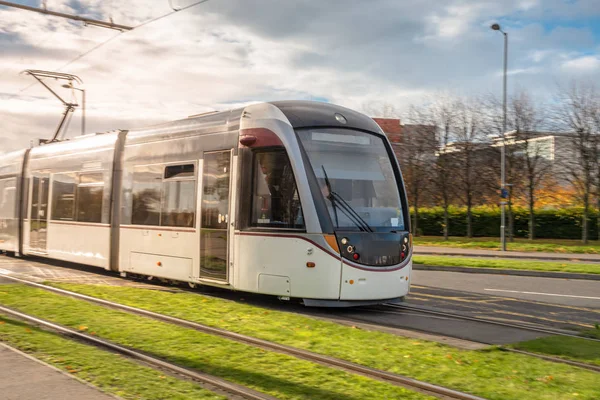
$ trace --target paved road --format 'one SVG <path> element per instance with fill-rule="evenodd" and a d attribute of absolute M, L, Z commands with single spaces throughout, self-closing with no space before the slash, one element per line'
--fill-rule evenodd
<path fill-rule="evenodd" d="M 518 276 L 477 274 L 453 272 L 414 270 L 411 282 L 414 285 L 456 290 L 503 297 L 508 297 L 562 305 L 600 309 L 600 281 L 571 280 L 567 279 Z"/>
<path fill-rule="evenodd" d="M 116 398 L 101 392 L 97 389 L 87 385 L 55 369 L 37 361 L 0 343 L 0 398 L 4 400 L 113 400 Z"/>
<path fill-rule="evenodd" d="M 589 263 L 600 263 L 600 254 L 581 254 L 559 253 L 535 252 L 523 252 L 513 251 L 501 252 L 497 250 L 471 249 L 446 247 L 440 246 L 420 246 L 414 245 L 414 251 L 415 255 L 441 255 L 471 257 L 490 257 L 502 259 L 523 259 L 570 262 Z"/>
<path fill-rule="evenodd" d="M 490 318 L 502 321 L 513 321 L 564 329 L 582 329 L 593 328 L 595 324 L 600 323 L 600 282 L 562 279 L 461 273 L 454 272 L 414 271 L 411 292 L 407 299 L 408 303 L 452 311 L 476 317 Z"/>

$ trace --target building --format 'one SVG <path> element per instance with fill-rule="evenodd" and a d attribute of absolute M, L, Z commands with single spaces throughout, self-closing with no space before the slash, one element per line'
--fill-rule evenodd
<path fill-rule="evenodd" d="M 405 167 L 410 156 L 409 152 L 417 152 L 431 159 L 435 158 L 437 147 L 436 130 L 434 125 L 428 125 L 402 124 L 400 119 L 384 118 L 372 118 L 382 129 L 388 138 L 401 167 Z"/>

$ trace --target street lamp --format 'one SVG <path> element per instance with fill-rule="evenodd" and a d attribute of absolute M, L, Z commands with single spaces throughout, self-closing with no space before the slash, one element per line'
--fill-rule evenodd
<path fill-rule="evenodd" d="M 504 36 L 504 60 L 503 83 L 503 128 L 502 135 L 501 158 L 501 194 L 503 199 L 506 197 L 506 175 L 505 171 L 506 167 L 506 150 L 505 135 L 507 127 L 507 66 L 508 44 L 508 34 L 502 30 L 499 24 L 495 23 L 489 27 L 493 30 L 501 32 Z M 505 207 L 506 203 L 504 199 L 501 203 L 501 245 L 502 251 L 506 251 L 505 213 Z"/>

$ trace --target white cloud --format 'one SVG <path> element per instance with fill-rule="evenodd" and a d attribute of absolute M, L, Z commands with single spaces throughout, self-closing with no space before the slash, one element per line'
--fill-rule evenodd
<path fill-rule="evenodd" d="M 519 75 L 526 74 L 533 74 L 538 73 L 542 70 L 541 69 L 537 67 L 529 67 L 525 68 L 522 68 L 508 69 L 507 74 L 509 76 Z M 503 72 L 499 72 L 498 71 L 497 76 L 502 76 Z"/>
<path fill-rule="evenodd" d="M 554 51 L 549 49 L 545 50 L 534 50 L 529 52 L 528 58 L 535 62 L 535 63 L 539 63 L 545 60 L 548 56 L 552 55 Z"/>
<path fill-rule="evenodd" d="M 596 56 L 584 56 L 576 58 L 563 62 L 562 66 L 564 69 L 576 71 L 580 72 L 584 72 L 596 70 L 600 69 L 600 57 Z"/>
<path fill-rule="evenodd" d="M 496 73 L 502 62 L 502 39 L 489 29 L 489 21 L 508 18 L 507 27 L 510 31 L 510 85 L 517 84 L 538 91 L 553 87 L 555 79 L 568 75 L 574 68 L 561 68 L 557 59 L 574 63 L 582 54 L 569 45 L 575 42 L 598 46 L 589 32 L 572 28 L 546 33 L 541 24 L 518 20 L 542 10 L 537 1 L 493 0 L 407 0 L 337 1 L 299 0 L 292 2 L 269 0 L 213 0 L 120 35 L 99 49 L 62 70 L 82 77 L 88 96 L 89 130 L 129 128 L 217 109 L 222 110 L 258 101 L 321 98 L 360 110 L 365 103 L 394 103 L 398 110 L 440 89 L 474 93 L 497 89 L 502 77 Z M 19 72 L 27 68 L 55 70 L 80 54 L 110 38 L 116 32 L 53 17 L 0 7 L 0 117 L 3 129 L 0 147 L 14 149 L 28 144 L 30 138 L 51 133 L 62 112 L 62 105 L 41 86 Z M 54 0 L 48 4 L 51 9 L 67 12 L 79 7 L 92 17 L 134 26 L 171 11 L 167 1 L 132 0 L 124 2 L 93 0 L 72 1 Z M 73 119 L 72 134 L 78 134 L 77 115 Z M 174 0 L 180 8 L 195 0 Z"/>

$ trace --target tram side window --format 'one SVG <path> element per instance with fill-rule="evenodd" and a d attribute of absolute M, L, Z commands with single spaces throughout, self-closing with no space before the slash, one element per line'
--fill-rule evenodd
<path fill-rule="evenodd" d="M 132 202 L 132 225 L 145 225 L 179 227 L 194 227 L 196 202 L 196 187 L 195 164 L 184 164 L 182 165 L 156 165 L 135 167 L 133 175 Z"/>
<path fill-rule="evenodd" d="M 102 173 L 87 173 L 79 175 L 79 183 L 77 189 L 77 221 L 81 222 L 98 223 L 102 222 L 102 209 L 104 182 L 103 175 Z"/>
<path fill-rule="evenodd" d="M 0 219 L 12 219 L 16 218 L 16 178 L 10 178 L 5 180 L 0 180 Z"/>
<path fill-rule="evenodd" d="M 161 197 L 161 193 L 163 173 L 163 166 L 159 165 L 152 165 L 150 166 L 142 166 L 134 168 L 133 176 L 132 199 L 132 224 L 137 225 L 153 225 L 160 226 Z"/>
<path fill-rule="evenodd" d="M 76 185 L 76 173 L 69 173 L 67 174 L 56 174 L 53 176 L 52 195 L 52 220 L 73 221 L 74 219 Z"/>
<path fill-rule="evenodd" d="M 251 226 L 256 227 L 292 229 L 304 229 L 304 221 L 295 179 L 289 159 L 284 150 L 259 152 L 254 154 L 253 177 L 253 188 L 252 207 Z"/>
<path fill-rule="evenodd" d="M 195 214 L 196 200 L 196 190 L 194 168 L 194 164 L 185 164 L 187 165 L 166 166 L 163 185 L 163 196 L 161 212 L 161 226 L 186 227 L 193 227 Z"/>

